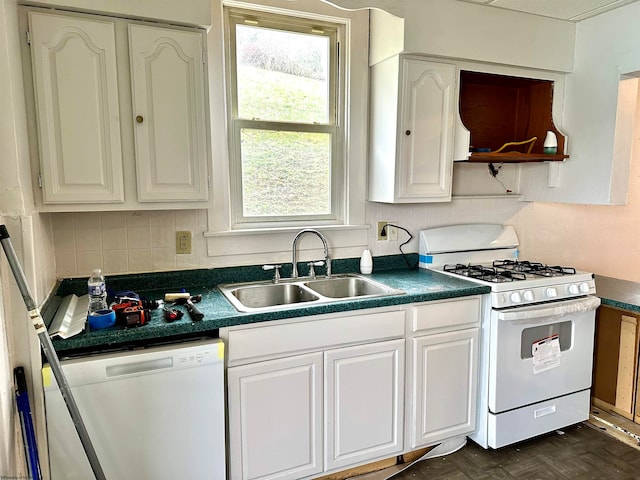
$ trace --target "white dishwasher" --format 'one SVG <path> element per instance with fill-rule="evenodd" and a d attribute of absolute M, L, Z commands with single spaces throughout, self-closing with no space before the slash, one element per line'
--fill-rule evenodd
<path fill-rule="evenodd" d="M 224 345 L 221 341 L 216 339 L 85 357 L 60 362 L 107 480 L 126 480 L 225 479 Z M 50 367 L 45 365 L 43 372 L 51 476 L 52 480 L 87 480 L 95 478 Z"/>

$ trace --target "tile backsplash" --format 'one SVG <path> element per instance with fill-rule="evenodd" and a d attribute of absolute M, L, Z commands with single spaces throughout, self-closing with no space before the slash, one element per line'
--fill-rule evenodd
<path fill-rule="evenodd" d="M 94 268 L 101 268 L 106 275 L 170 271 L 199 268 L 211 268 L 214 264 L 214 259 L 207 256 L 206 244 L 203 232 L 207 231 L 207 210 L 169 210 L 158 211 L 55 213 L 51 216 L 57 276 L 61 278 L 88 277 Z M 492 223 L 515 224 L 519 210 L 525 205 L 516 198 L 455 198 L 452 202 L 402 205 L 391 205 L 368 202 L 366 210 L 366 223 L 376 226 L 378 221 L 385 221 L 396 224 L 410 231 L 414 239 L 402 248 L 405 253 L 418 253 L 419 231 L 426 228 L 457 223 Z M 398 240 L 378 242 L 374 226 L 368 233 L 368 246 L 374 256 L 400 254 L 399 247 L 409 236 L 403 231 L 398 232 Z M 176 231 L 190 231 L 192 235 L 192 254 L 176 254 Z M 271 258 L 266 253 L 259 261 L 270 262 Z"/>
<path fill-rule="evenodd" d="M 202 232 L 206 231 L 207 219 L 206 210 L 176 210 L 170 211 L 87 212 L 51 214 L 57 276 L 62 277 L 88 276 L 94 268 L 100 267 L 107 275 L 137 272 L 164 271 L 170 270 L 199 268 L 206 264 L 206 249 Z M 176 254 L 175 231 L 190 231 L 192 235 L 192 254 Z"/>

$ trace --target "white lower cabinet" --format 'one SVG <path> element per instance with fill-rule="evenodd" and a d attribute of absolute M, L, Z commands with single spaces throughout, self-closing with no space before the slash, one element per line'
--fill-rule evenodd
<path fill-rule="evenodd" d="M 263 479 L 267 478 L 290 479 L 303 478 L 323 471 L 322 458 L 323 439 L 322 422 L 322 353 L 320 352 L 228 368 L 228 378 L 230 473 L 232 479 Z"/>
<path fill-rule="evenodd" d="M 227 341 L 229 440 L 229 476 L 234 480 L 281 479 L 303 479 L 392 456 L 403 450 L 404 383 L 406 310 L 394 308 L 363 311 L 349 315 L 334 314 L 220 330 L 220 336 Z"/>
<path fill-rule="evenodd" d="M 228 368 L 229 421 L 231 461 L 230 469 L 231 479 L 299 479 L 328 470 L 358 464 L 399 453 L 402 449 L 404 339 L 350 347 Z M 326 458 L 323 464 L 323 448 Z"/>
<path fill-rule="evenodd" d="M 401 339 L 386 342 L 355 346 L 325 352 L 324 360 L 325 368 L 325 433 L 326 437 L 325 466 L 327 470 L 363 463 L 371 459 L 388 457 L 401 452 L 403 446 L 402 442 L 404 397 L 404 362 L 405 340 Z"/>
<path fill-rule="evenodd" d="M 407 384 L 410 394 L 407 418 L 408 448 L 413 449 L 433 445 L 447 439 L 469 434 L 475 430 L 478 365 L 478 350 L 481 303 L 480 296 L 413 305 L 410 322 L 411 342 L 408 364 L 409 374 Z"/>
<path fill-rule="evenodd" d="M 234 480 L 310 479 L 404 453 L 472 432 L 475 426 L 475 403 L 480 296 L 461 299 L 367 310 L 347 316 L 332 314 L 221 329 L 220 336 L 227 342 L 229 442 L 229 479 Z"/>
<path fill-rule="evenodd" d="M 427 335 L 412 339 L 412 345 L 414 365 L 414 407 L 411 413 L 412 437 L 411 446 L 416 448 L 433 444 L 443 440 L 472 432 L 475 428 L 475 411 L 477 380 L 477 365 L 478 329 L 465 330 L 434 335 Z"/>

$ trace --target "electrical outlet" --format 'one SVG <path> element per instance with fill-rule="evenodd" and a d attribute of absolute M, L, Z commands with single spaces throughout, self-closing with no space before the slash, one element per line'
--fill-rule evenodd
<path fill-rule="evenodd" d="M 387 226 L 387 237 L 389 241 L 397 241 L 398 237 L 398 230 L 396 227 L 392 226 L 388 225 L 390 226 Z"/>
<path fill-rule="evenodd" d="M 176 231 L 176 254 L 192 254 L 192 235 L 190 231 Z"/>
<path fill-rule="evenodd" d="M 388 240 L 388 239 L 387 229 L 383 235 L 382 230 L 384 227 L 388 222 L 384 221 L 378 221 L 377 226 L 377 240 L 380 241 L 384 241 Z"/>

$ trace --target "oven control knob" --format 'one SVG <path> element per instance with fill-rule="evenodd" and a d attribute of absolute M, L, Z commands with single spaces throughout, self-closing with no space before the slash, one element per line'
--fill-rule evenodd
<path fill-rule="evenodd" d="M 568 288 L 569 293 L 573 295 L 577 295 L 580 293 L 580 289 L 578 285 L 576 284 L 570 284 Z"/>
<path fill-rule="evenodd" d="M 520 292 L 512 292 L 510 296 L 510 299 L 512 303 L 521 303 L 522 300 Z"/>
<path fill-rule="evenodd" d="M 585 282 L 582 282 L 579 287 L 581 292 L 585 293 L 589 293 L 590 291 L 590 287 L 589 283 Z"/>
<path fill-rule="evenodd" d="M 558 293 L 556 288 L 554 287 L 550 287 L 546 289 L 546 294 L 548 298 L 554 298 L 558 296 Z"/>
<path fill-rule="evenodd" d="M 529 302 L 534 300 L 535 299 L 533 291 L 529 290 L 528 290 L 523 293 L 523 295 L 524 299 Z"/>

